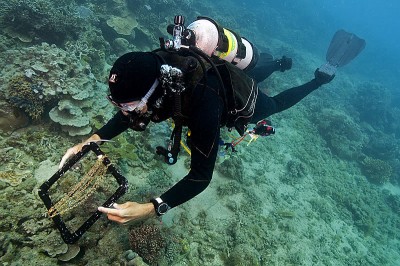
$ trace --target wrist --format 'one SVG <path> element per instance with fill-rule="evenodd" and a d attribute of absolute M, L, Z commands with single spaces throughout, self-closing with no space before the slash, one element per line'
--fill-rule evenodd
<path fill-rule="evenodd" d="M 150 200 L 150 201 L 153 206 L 155 212 L 157 216 L 159 216 L 164 215 L 170 208 L 171 210 L 170 206 L 159 197 L 158 198 L 154 198 Z"/>
<path fill-rule="evenodd" d="M 95 142 L 95 143 L 101 140 L 100 136 L 96 134 L 93 134 L 93 135 L 86 140 L 86 141 L 82 143 L 83 145 L 88 143 L 91 142 Z"/>
<path fill-rule="evenodd" d="M 157 214 L 154 206 L 153 203 L 149 202 L 151 203 L 144 203 L 145 212 L 146 212 L 148 217 L 152 217 L 157 216 Z"/>

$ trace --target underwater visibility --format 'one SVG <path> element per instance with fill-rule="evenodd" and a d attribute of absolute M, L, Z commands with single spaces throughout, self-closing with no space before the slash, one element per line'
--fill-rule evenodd
<path fill-rule="evenodd" d="M 321 1 L 291 0 L 274 1 L 110 0 L 12 0 L 0 4 L 0 56 L 1 60 L 0 95 L 0 265 L 252 265 L 400 265 L 400 96 L 399 81 L 400 40 L 398 14 L 400 3 L 393 0 L 382 2 L 377 0 Z"/>

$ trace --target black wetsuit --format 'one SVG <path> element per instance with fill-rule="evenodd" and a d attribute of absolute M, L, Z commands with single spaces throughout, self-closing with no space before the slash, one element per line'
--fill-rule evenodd
<path fill-rule="evenodd" d="M 220 131 L 220 126 L 225 114 L 225 105 L 223 100 L 216 94 L 219 89 L 219 84 L 215 75 L 209 74 L 207 80 L 208 87 L 213 88 L 204 90 L 204 86 L 197 86 L 194 90 L 191 97 L 191 102 L 195 108 L 192 108 L 188 121 L 188 126 L 191 131 L 191 168 L 188 174 L 171 188 L 159 197 L 172 208 L 191 199 L 200 193 L 207 187 L 211 180 L 218 151 Z M 297 103 L 311 92 L 319 87 L 319 83 L 314 79 L 303 85 L 289 89 L 273 97 L 269 97 L 260 91 L 258 95 L 253 121 L 256 122 L 273 114 L 289 108 Z M 106 125 L 96 132 L 102 139 L 111 139 L 127 129 L 129 120 L 120 110 Z M 272 73 L 271 69 L 264 69 Z M 271 63 L 271 67 L 277 67 Z M 252 77 L 257 80 L 257 76 Z"/>

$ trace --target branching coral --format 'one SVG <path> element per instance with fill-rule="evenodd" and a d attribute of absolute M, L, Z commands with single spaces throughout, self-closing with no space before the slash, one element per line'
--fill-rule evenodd
<path fill-rule="evenodd" d="M 130 244 L 133 250 L 137 253 L 146 261 L 150 263 L 155 263 L 158 259 L 164 249 L 166 245 L 166 241 L 159 227 L 155 225 L 142 225 L 142 226 L 131 229 L 129 233 L 129 238 Z"/>

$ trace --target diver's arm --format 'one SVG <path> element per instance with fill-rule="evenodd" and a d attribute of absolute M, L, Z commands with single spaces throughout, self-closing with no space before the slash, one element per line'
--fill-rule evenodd
<path fill-rule="evenodd" d="M 218 141 L 216 141 L 213 146 L 211 152 L 208 157 L 207 157 L 198 150 L 196 148 L 192 148 L 191 153 L 192 153 L 191 164 L 191 169 L 188 174 L 171 188 L 160 196 L 161 199 L 168 204 L 168 206 L 172 208 L 190 200 L 199 194 L 207 188 L 211 181 L 216 159 L 218 150 Z"/>
<path fill-rule="evenodd" d="M 129 117 L 125 115 L 124 115 L 122 111 L 118 111 L 105 125 L 96 132 L 94 133 L 96 134 L 102 139 L 109 140 L 117 136 L 123 132 L 128 129 L 129 123 Z"/>
<path fill-rule="evenodd" d="M 187 175 L 166 192 L 159 197 L 172 208 L 181 204 L 191 199 L 202 192 L 209 184 L 211 180 L 217 156 L 219 143 L 221 117 L 224 109 L 224 102 L 213 89 L 199 86 L 192 92 L 192 102 L 195 103 L 192 109 L 189 126 L 191 133 L 190 141 L 191 143 L 191 169 Z M 216 87 L 218 83 L 212 75 L 208 75 L 208 85 Z"/>
<path fill-rule="evenodd" d="M 191 199 L 203 191 L 209 184 L 211 180 L 218 151 L 219 129 L 219 125 L 217 128 L 217 133 L 214 137 L 215 142 L 210 144 L 212 148 L 209 155 L 207 156 L 195 148 L 191 148 L 191 169 L 188 175 L 159 197 L 172 208 L 177 206 Z M 156 212 L 153 203 L 126 202 L 122 204 L 114 204 L 112 208 L 99 207 L 98 210 L 103 213 L 107 214 L 108 219 L 120 223 L 126 223 L 132 221 L 138 221 L 156 216 Z M 204 127 L 210 126 L 205 119 L 202 119 Z M 196 135 L 200 138 L 205 135 L 197 135 L 195 132 L 194 136 L 196 139 Z M 204 139 L 212 140 L 213 138 L 209 138 L 205 137 Z"/>
<path fill-rule="evenodd" d="M 159 197 L 171 208 L 175 207 L 191 199 L 203 191 L 207 187 L 211 180 L 218 149 L 218 142 L 216 142 L 213 147 L 208 157 L 196 149 L 192 148 L 192 158 L 191 169 L 188 175 Z M 112 208 L 98 207 L 98 211 L 105 213 L 110 220 L 120 223 L 126 223 L 132 221 L 139 221 L 156 216 L 156 212 L 153 203 L 126 202 L 122 204 L 114 204 Z"/>
<path fill-rule="evenodd" d="M 191 199 L 200 193 L 207 187 L 211 180 L 218 151 L 219 132 L 222 113 L 224 108 L 222 99 L 216 95 L 215 90 L 209 89 L 205 89 L 200 86 L 192 93 L 193 109 L 191 113 L 189 127 L 191 130 L 191 169 L 188 174 L 171 188 L 160 196 L 163 202 L 167 203 L 169 207 L 175 207 Z M 109 219 L 120 223 L 124 223 L 130 221 L 137 221 L 152 216 L 156 214 L 153 203 L 145 203 L 128 202 L 112 206 L 117 209 L 99 207 L 98 210 L 108 215 Z M 213 80 L 208 78 L 209 85 Z"/>

